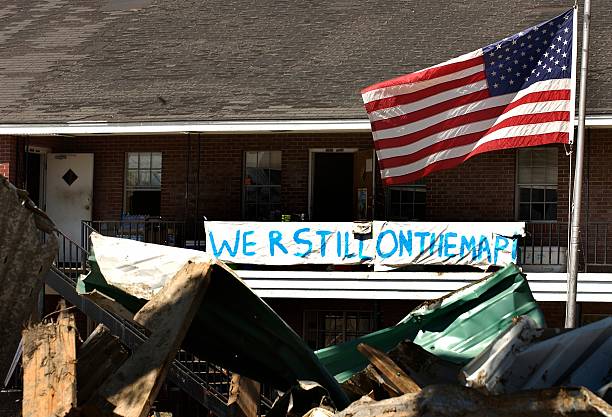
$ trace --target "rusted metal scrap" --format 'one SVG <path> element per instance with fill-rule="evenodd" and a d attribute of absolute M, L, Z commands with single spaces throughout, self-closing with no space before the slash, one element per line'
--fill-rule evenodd
<path fill-rule="evenodd" d="M 612 406 L 585 388 L 571 388 L 561 387 L 539 390 L 523 391 L 515 394 L 493 395 L 486 395 L 477 390 L 456 385 L 433 385 L 423 389 L 420 393 L 412 393 L 380 401 L 375 401 L 366 396 L 355 402 L 343 411 L 335 414 L 336 417 L 424 417 L 428 416 L 451 417 L 462 417 L 470 415 L 485 417 L 558 417 L 578 416 L 583 417 L 612 417 Z"/>

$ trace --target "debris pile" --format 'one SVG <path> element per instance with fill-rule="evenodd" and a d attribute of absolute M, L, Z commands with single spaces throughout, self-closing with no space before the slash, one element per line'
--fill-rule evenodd
<path fill-rule="evenodd" d="M 22 416 L 147 417 L 180 347 L 233 373 L 226 416 L 254 417 L 261 414 L 260 399 L 263 384 L 279 393 L 275 402 L 265 415 L 272 417 L 462 416 L 475 413 L 485 416 L 612 416 L 612 317 L 572 330 L 546 328 L 543 316 L 521 271 L 514 264 L 441 298 L 420 305 L 396 325 L 343 344 L 313 352 L 298 335 L 227 266 L 201 252 L 91 234 L 90 273 L 80 278 L 77 287 L 80 296 L 130 323 L 147 335 L 141 343 L 130 348 L 117 338 L 117 330 L 99 325 L 79 348 L 75 320 L 69 308 L 61 306 L 57 319 L 28 325 L 22 334 L 23 393 Z M 0 266 L 2 282 L 28 277 L 35 291 L 43 285 L 40 278 L 49 268 L 57 244 L 52 238 L 42 243 L 33 237 L 53 228 L 39 212 L 20 203 L 24 199 L 5 182 L 0 204 L 15 201 L 11 210 L 21 210 L 20 240 L 3 238 L 13 245 L 12 270 Z M 10 313 L 21 326 L 29 316 L 36 298 L 22 291 L 13 295 L 22 302 L 23 310 Z M 7 341 L 0 366 L 8 369 L 20 338 L 12 335 Z M 40 252 L 36 254 L 27 251 L 28 245 Z"/>

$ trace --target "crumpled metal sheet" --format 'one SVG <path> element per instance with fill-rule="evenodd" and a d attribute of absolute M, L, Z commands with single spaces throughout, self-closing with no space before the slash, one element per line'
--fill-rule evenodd
<path fill-rule="evenodd" d="M 612 406 L 585 388 L 573 388 L 559 387 L 540 390 L 524 391 L 515 394 L 493 395 L 486 395 L 474 389 L 453 385 L 433 385 L 423 389 L 420 393 L 405 395 L 380 401 L 375 401 L 365 396 L 334 416 L 339 417 L 460 417 L 471 416 L 494 417 L 566 417 L 570 416 L 591 417 L 612 417 Z"/>
<path fill-rule="evenodd" d="M 524 316 L 517 319 L 513 325 L 478 356 L 461 370 L 461 374 L 467 386 L 483 388 L 492 393 L 497 394 L 562 385 L 585 386 L 596 393 L 612 380 L 612 317 L 569 331 L 560 329 L 540 329 L 537 323 L 528 317 Z"/>
<path fill-rule="evenodd" d="M 426 302 L 411 312 L 397 325 L 380 330 L 342 344 L 328 347 L 317 351 L 316 355 L 339 382 L 344 382 L 368 365 L 368 360 L 357 351 L 357 345 L 362 342 L 387 353 L 402 341 L 410 340 L 439 357 L 463 366 L 474 358 L 511 325 L 514 317 L 528 315 L 544 327 L 543 313 L 533 298 L 525 276 L 514 264 L 507 267 L 467 286 L 452 292 L 443 297 Z"/>
<path fill-rule="evenodd" d="M 57 239 L 53 232 L 54 226 L 50 219 L 43 212 L 36 208 L 33 202 L 27 197 L 27 193 L 14 187 L 6 178 L 0 176 L 0 237 L 0 306 L 0 341 L 0 377 L 6 375 L 18 346 L 22 331 L 36 305 L 38 295 L 43 285 L 43 276 L 50 268 L 58 249 Z M 41 236 L 46 233 L 46 241 L 42 243 Z"/>

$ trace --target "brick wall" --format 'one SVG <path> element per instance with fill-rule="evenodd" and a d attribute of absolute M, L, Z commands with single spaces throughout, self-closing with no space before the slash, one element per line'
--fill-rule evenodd
<path fill-rule="evenodd" d="M 94 219 L 118 219 L 122 213 L 125 160 L 125 152 L 161 151 L 163 155 L 162 216 L 169 219 L 200 218 L 223 220 L 240 218 L 242 206 L 242 175 L 244 150 L 282 150 L 282 211 L 288 213 L 307 213 L 308 206 L 309 148 L 348 148 L 371 149 L 372 143 L 370 134 L 347 134 L 235 135 L 217 136 L 192 134 L 176 136 L 99 136 L 83 138 L 28 138 L 28 143 L 52 148 L 54 152 L 94 152 Z M 484 221 L 507 221 L 515 219 L 516 150 L 507 150 L 478 155 L 455 169 L 434 173 L 425 179 L 427 194 L 427 220 Z M 612 151 L 612 130 L 595 130 L 590 133 L 586 148 L 583 213 L 593 221 L 609 221 L 612 217 L 612 198 L 607 197 L 612 185 L 612 176 L 608 175 L 609 162 Z M 567 209 L 569 162 L 563 146 L 559 146 L 558 220 L 563 222 L 567 221 Z M 10 170 L 13 180 L 16 173 L 17 146 L 14 138 L 1 138 L 0 143 L 0 169 Z M 378 179 L 376 198 L 376 218 L 384 218 L 384 195 Z"/>

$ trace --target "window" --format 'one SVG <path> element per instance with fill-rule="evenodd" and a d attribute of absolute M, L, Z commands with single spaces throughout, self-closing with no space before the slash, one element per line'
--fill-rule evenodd
<path fill-rule="evenodd" d="M 518 219 L 529 221 L 556 221 L 557 217 L 557 164 L 558 152 L 556 148 L 529 148 L 518 150 L 517 182 L 518 204 Z"/>
<path fill-rule="evenodd" d="M 125 213 L 131 215 L 146 215 L 159 216 L 161 203 L 161 174 L 162 156 L 161 152 L 126 153 L 125 200 Z"/>
<path fill-rule="evenodd" d="M 386 189 L 386 218 L 389 220 L 423 220 L 425 216 L 426 187 L 424 181 L 420 180 L 413 184 L 408 186 L 391 186 Z"/>
<path fill-rule="evenodd" d="M 280 207 L 281 167 L 281 151 L 247 151 L 245 155 L 244 193 L 243 200 L 244 211 L 243 215 L 246 220 L 280 220 L 281 216 Z"/>
<path fill-rule="evenodd" d="M 318 349 L 352 340 L 359 337 L 372 332 L 374 329 L 374 313 L 371 311 L 326 311 L 308 310 L 304 312 L 304 340 L 314 349 Z"/>

